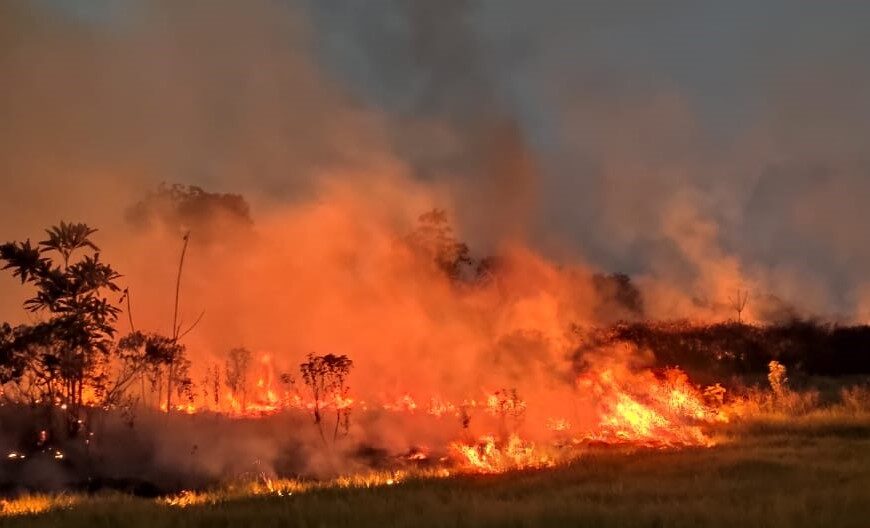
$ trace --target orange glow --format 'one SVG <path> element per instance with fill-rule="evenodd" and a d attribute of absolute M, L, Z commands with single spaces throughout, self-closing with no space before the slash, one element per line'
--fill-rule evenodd
<path fill-rule="evenodd" d="M 178 406 L 177 411 L 191 413 L 206 410 L 238 418 L 252 418 L 279 413 L 309 413 L 316 407 L 322 411 L 352 409 L 356 412 L 383 412 L 405 420 L 415 416 L 441 423 L 437 427 L 456 430 L 455 437 L 477 438 L 473 440 L 450 441 L 446 447 L 449 457 L 439 459 L 462 471 L 490 473 L 516 469 L 547 467 L 577 455 L 576 447 L 591 443 L 599 443 L 653 447 L 712 446 L 714 441 L 704 432 L 704 426 L 728 420 L 721 408 L 724 391 L 719 385 L 705 390 L 693 385 L 682 371 L 670 368 L 659 373 L 642 369 L 634 372 L 619 362 L 579 374 L 574 385 L 555 390 L 550 404 L 538 394 L 535 401 L 526 401 L 516 389 L 482 390 L 472 397 L 451 401 L 441 395 L 415 396 L 409 393 L 364 402 L 352 394 L 332 394 L 317 403 L 297 387 L 285 387 L 281 393 L 273 382 L 276 377 L 268 355 L 259 363 L 262 368 L 248 395 L 249 404 L 243 409 L 237 398 L 229 391 L 225 393 L 219 407 L 199 408 L 191 404 Z M 420 463 L 430 459 L 429 450 L 416 449 L 404 456 L 407 461 Z M 707 394 L 717 395 L 711 404 Z M 459 428 L 470 428 L 464 434 Z"/>
<path fill-rule="evenodd" d="M 586 439 L 607 442 L 627 442 L 651 446 L 678 446 L 685 445 L 710 446 L 713 442 L 702 430 L 701 425 L 718 422 L 727 421 L 726 415 L 718 409 L 708 406 L 704 401 L 702 391 L 690 384 L 683 372 L 676 369 L 668 369 L 661 378 L 647 371 L 637 375 L 618 374 L 616 370 L 606 370 L 596 376 L 588 375 L 582 376 L 578 381 L 579 389 L 591 392 L 597 401 L 601 412 L 599 428 L 586 434 Z"/>
<path fill-rule="evenodd" d="M 590 442 L 666 447 L 712 445 L 705 427 L 725 418 L 718 408 L 679 371 L 654 372 L 644 368 L 652 363 L 642 350 L 602 350 L 591 345 L 586 329 L 604 328 L 598 293 L 592 279 L 597 272 L 581 261 L 555 264 L 519 241 L 505 240 L 489 250 L 499 263 L 485 275 L 472 265 L 460 279 L 445 272 L 433 257 L 407 241 L 420 227 L 419 215 L 436 205 L 450 207 L 450 196 L 406 176 L 400 168 L 390 166 L 362 178 L 324 177 L 315 191 L 317 199 L 267 211 L 256 220 L 256 228 L 227 225 L 215 240 L 196 239 L 185 262 L 183 312 L 188 319 L 203 308 L 207 316 L 184 340 L 192 384 L 189 395 L 174 397 L 173 413 L 212 413 L 241 421 L 288 413 L 328 431 L 310 435 L 318 449 L 324 441 L 363 445 L 376 444 L 402 463 L 453 464 L 465 469 L 491 472 L 514 468 L 544 466 L 571 455 L 566 452 Z M 150 286 L 176 274 L 176 262 L 132 259 L 119 263 L 137 296 L 136 326 L 159 329 L 164 325 L 163 298 Z M 300 365 L 308 353 L 345 355 L 354 363 L 341 390 L 313 391 L 300 376 Z M 137 243 L 157 255 L 178 239 L 175 232 L 158 227 L 138 234 Z M 243 375 L 228 377 L 228 353 L 238 347 L 250 352 Z M 449 235 L 461 242 L 466 236 L 450 217 Z M 159 406 L 157 398 L 141 398 L 152 405 Z M 472 254 L 481 265 L 486 254 Z"/>
<path fill-rule="evenodd" d="M 518 436 L 513 434 L 504 442 L 498 442 L 494 436 L 488 435 L 481 438 L 474 444 L 455 443 L 450 446 L 457 457 L 457 462 L 462 470 L 467 471 L 485 473 L 496 473 L 511 470 L 550 467 L 554 465 L 555 461 L 547 455 L 540 454 L 536 449 L 534 443 L 524 441 Z"/>

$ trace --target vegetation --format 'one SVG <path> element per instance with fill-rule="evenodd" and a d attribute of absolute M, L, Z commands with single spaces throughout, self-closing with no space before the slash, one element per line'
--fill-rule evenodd
<path fill-rule="evenodd" d="M 329 354 L 321 356 L 309 354 L 306 361 L 300 365 L 300 372 L 303 380 L 310 392 L 314 403 L 312 413 L 321 438 L 326 442 L 323 426 L 324 418 L 324 410 L 330 406 L 334 407 L 335 413 L 332 441 L 336 442 L 340 430 L 346 434 L 349 427 L 350 408 L 347 404 L 349 389 L 345 382 L 354 363 L 347 356 Z"/>
<path fill-rule="evenodd" d="M 138 400 L 145 405 L 149 393 L 154 395 L 153 406 L 169 409 L 173 390 L 180 396 L 191 397 L 192 383 L 189 374 L 191 363 L 185 356 L 185 347 L 175 338 L 155 333 L 146 333 L 134 331 L 119 340 L 116 359 L 119 363 L 121 372 L 116 378 L 121 381 L 136 378 L 140 380 L 141 393 Z M 120 396 L 127 387 L 126 383 L 116 383 L 116 389 L 114 393 Z M 118 401 L 114 399 L 103 402 L 108 406 L 113 407 Z M 147 382 L 150 389 L 147 393 L 144 388 Z"/>
<path fill-rule="evenodd" d="M 694 324 L 684 321 L 622 323 L 600 331 L 594 345 L 619 342 L 628 343 L 652 352 L 658 365 L 663 367 L 678 365 L 698 383 L 706 384 L 724 381 L 734 386 L 765 377 L 771 361 L 777 361 L 788 369 L 796 387 L 800 387 L 806 379 L 813 377 L 838 377 L 870 375 L 870 326 L 841 326 L 809 320 L 794 320 L 765 326 L 731 322 L 707 325 Z"/>
<path fill-rule="evenodd" d="M 81 437 L 87 444 L 92 433 L 91 416 L 96 409 L 115 408 L 127 412 L 146 398 L 145 384 L 148 380 L 158 402 L 165 393 L 166 408 L 171 409 L 172 392 L 190 394 L 189 362 L 185 357 L 177 327 L 172 337 L 134 330 L 129 291 L 125 290 L 117 304 L 108 295 L 121 292 L 116 282 L 121 277 L 110 265 L 101 261 L 99 250 L 91 238 L 97 230 L 83 223 L 62 223 L 46 230 L 47 239 L 34 245 L 28 240 L 3 244 L 0 248 L 0 260 L 23 284 L 33 288 L 34 294 L 24 302 L 24 308 L 39 317 L 35 323 L 16 326 L 0 324 L 0 403 L 26 405 L 44 409 L 41 437 L 35 448 L 43 450 L 56 441 Z M 131 332 L 116 341 L 119 304 L 126 300 Z M 132 389 L 137 380 L 141 389 L 138 395 Z"/>
<path fill-rule="evenodd" d="M 798 320 L 764 327 L 741 323 L 748 296 L 739 291 L 731 301 L 738 321 L 711 325 L 643 322 L 643 298 L 626 274 L 590 276 L 601 305 L 595 311 L 625 320 L 602 329 L 578 329 L 575 368 L 582 371 L 585 352 L 621 342 L 652 352 L 656 367 L 681 366 L 697 382 L 710 385 L 704 396 L 735 419 L 711 433 L 719 438 L 717 448 L 663 452 L 639 449 L 586 447 L 578 462 L 554 470 L 445 478 L 434 470 L 376 475 L 369 480 L 235 482 L 224 488 L 153 501 L 125 496 L 29 496 L 0 502 L 0 525 L 206 525 L 298 524 L 303 525 L 494 525 L 561 526 L 567 523 L 605 526 L 860 525 L 870 512 L 870 466 L 861 455 L 870 445 L 870 391 L 848 376 L 870 374 L 870 326 L 845 327 Z M 45 411 L 25 444 L 43 455 L 56 455 L 90 486 L 108 474 L 93 466 L 90 441 L 95 414 L 130 413 L 140 404 L 173 411 L 173 396 L 192 398 L 191 365 L 181 340 L 197 323 L 183 330 L 178 319 L 182 270 L 189 239 L 186 234 L 178 268 L 171 336 L 135 329 L 128 291 L 118 288 L 119 274 L 101 259 L 89 225 L 63 223 L 47 230 L 47 239 L 34 245 L 28 240 L 0 245 L 0 262 L 35 293 L 23 306 L 40 317 L 32 325 L 0 325 L 0 404 Z M 349 377 L 354 362 L 343 354 L 309 355 L 299 366 L 301 391 L 307 391 L 311 416 L 324 446 L 329 452 L 350 427 Z M 475 287 L 498 279 L 507 264 L 496 256 L 474 261 L 467 246 L 455 239 L 443 211 L 435 210 L 421 216 L 418 228 L 405 242 L 457 286 Z M 215 207 L 232 211 L 233 221 L 246 218 L 247 210 L 231 196 L 210 195 L 193 188 L 170 188 L 140 207 L 142 214 L 168 202 L 170 212 Z M 527 408 L 515 388 L 501 388 L 486 403 L 499 425 L 502 442 L 523 422 Z M 222 381 L 246 410 L 252 355 L 246 348 L 235 348 L 228 353 Z M 209 367 L 202 390 L 213 390 L 216 405 L 221 391 L 220 367 Z M 116 322 L 126 300 L 131 332 L 119 337 Z M 464 405 L 457 410 L 462 429 L 469 429 L 471 413 Z M 79 450 L 60 450 L 60 437 L 78 441 Z M 280 375 L 281 383 L 295 384 L 288 375 Z"/>
<path fill-rule="evenodd" d="M 604 321 L 616 319 L 623 320 L 636 320 L 642 317 L 644 313 L 644 305 L 642 295 L 629 276 L 623 273 L 595 274 L 592 278 L 592 283 L 599 300 L 595 310 L 598 318 Z"/>
<path fill-rule="evenodd" d="M 723 429 L 721 444 L 716 448 L 673 451 L 611 449 L 591 449 L 571 465 L 554 469 L 483 476 L 473 475 L 438 478 L 431 474 L 378 474 L 317 484 L 303 481 L 265 481 L 231 486 L 210 492 L 185 494 L 157 500 L 115 495 L 45 497 L 35 496 L 5 503 L 6 511 L 20 515 L 0 517 L 0 526 L 19 527 L 56 526 L 167 526 L 184 527 L 207 526 L 521 526 L 720 527 L 747 526 L 768 527 L 865 526 L 870 514 L 870 461 L 864 455 L 870 447 L 870 422 L 864 421 L 834 429 L 819 421 L 800 425 Z M 19 514 L 56 508 L 27 516 Z"/>
<path fill-rule="evenodd" d="M 468 276 L 474 263 L 470 255 L 470 250 L 467 244 L 457 240 L 449 223 L 446 211 L 439 209 L 434 209 L 419 216 L 417 228 L 407 237 L 407 242 L 411 248 L 424 257 L 434 263 L 445 275 L 454 280 L 462 280 Z"/>
<path fill-rule="evenodd" d="M 248 375 L 252 359 L 252 355 L 250 351 L 243 347 L 238 347 L 230 350 L 227 358 L 225 369 L 226 386 L 240 402 L 241 410 L 245 411 L 247 407 Z"/>
<path fill-rule="evenodd" d="M 242 195 L 214 193 L 206 191 L 199 187 L 176 184 L 171 185 L 161 184 L 158 188 L 128 209 L 126 216 L 128 223 L 136 228 L 146 228 L 156 226 L 162 226 L 174 231 L 187 230 L 197 232 L 197 241 L 208 244 L 223 239 L 233 232 L 237 231 L 247 235 L 253 224 L 249 205 Z"/>
<path fill-rule="evenodd" d="M 15 277 L 35 288 L 35 294 L 24 302 L 24 307 L 30 312 L 44 316 L 44 320 L 31 325 L 22 325 L 13 329 L 8 325 L 3 326 L 0 359 L 0 381 L 12 390 L 14 398 L 33 404 L 59 405 L 66 410 L 67 432 L 71 435 L 78 434 L 82 422 L 87 386 L 95 392 L 91 397 L 100 400 L 111 392 L 105 370 L 113 345 L 114 323 L 120 310 L 107 300 L 107 293 L 120 291 L 115 282 L 120 276 L 110 265 L 101 262 L 98 248 L 89 238 L 97 231 L 84 224 L 62 224 L 47 230 L 48 238 L 34 246 L 30 241 L 5 243 L 0 248 L 0 258 Z M 77 253 L 90 250 L 79 258 Z"/>

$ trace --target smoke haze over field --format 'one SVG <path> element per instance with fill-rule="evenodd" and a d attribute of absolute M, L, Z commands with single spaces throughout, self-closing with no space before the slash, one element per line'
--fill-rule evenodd
<path fill-rule="evenodd" d="M 870 38 L 870 5 L 776 0 L 763 2 L 440 0 L 9 0 L 0 3 L 0 240 L 42 240 L 42 229 L 65 219 L 100 228 L 94 239 L 130 289 L 135 327 L 169 335 L 181 234 L 192 231 L 181 289 L 181 325 L 203 320 L 184 340 L 200 385 L 208 368 L 224 365 L 229 349 L 244 346 L 254 351 L 255 370 L 271 383 L 282 373 L 295 374 L 307 352 L 345 354 L 353 358 L 352 396 L 374 406 L 360 412 L 350 436 L 360 443 L 406 452 L 426 442 L 442 446 L 463 433 L 459 421 L 394 424 L 373 405 L 407 393 L 459 402 L 501 389 L 516 389 L 529 403 L 523 436 L 536 441 L 554 433 L 542 425 L 559 413 L 594 428 L 601 403 L 579 400 L 622 392 L 617 383 L 658 388 L 652 373 L 635 374 L 650 358 L 634 348 L 597 350 L 577 337 L 585 331 L 624 318 L 727 320 L 736 316 L 729 300 L 739 288 L 751 294 L 744 318 L 759 323 L 812 314 L 846 322 L 870 322 L 870 251 L 864 228 L 870 221 Z M 244 453 L 277 468 L 285 430 L 300 428 L 279 416 L 203 447 L 200 458 L 189 456 L 191 442 L 206 443 L 219 422 L 193 425 L 174 415 L 176 436 L 163 435 L 159 413 L 152 413 L 141 457 L 170 469 L 192 460 L 196 474 L 219 477 Z M 453 281 L 408 243 L 422 213 L 443 208 L 457 240 L 469 243 L 474 263 L 498 254 L 491 280 Z M 220 196 L 224 209 L 169 211 L 151 199 L 160 182 L 194 185 Z M 0 278 L 0 321 L 27 322 L 37 318 L 20 310 L 26 290 L 6 272 Z M 307 460 L 320 451 L 312 428 L 292 438 Z M 577 396 L 576 375 L 591 364 L 605 374 Z M 611 272 L 627 273 L 643 297 L 622 290 Z M 129 330 L 126 313 L 117 321 L 121 335 Z M 110 434 L 126 435 L 117 417 Z"/>
<path fill-rule="evenodd" d="M 298 293 L 295 278 L 317 271 L 309 265 L 320 256 L 331 266 L 380 266 L 387 240 L 407 234 L 419 213 L 436 206 L 449 209 L 459 236 L 480 255 L 504 251 L 552 268 L 629 272 L 642 287 L 648 316 L 731 318 L 728 298 L 738 286 L 751 290 L 750 317 L 764 320 L 795 312 L 864 321 L 870 311 L 868 265 L 862 226 L 868 222 L 868 103 L 867 6 L 823 5 L 813 2 L 715 3 L 548 2 L 545 8 L 518 1 L 222 2 L 15 0 L 0 7 L 0 116 L 0 165 L 4 186 L 0 231 L 3 239 L 38 238 L 41 228 L 62 219 L 85 221 L 102 229 L 98 241 L 132 287 L 142 325 L 166 326 L 178 232 L 135 233 L 124 220 L 125 211 L 161 181 L 197 184 L 211 191 L 241 193 L 253 206 L 252 259 L 277 269 L 245 268 L 228 248 L 193 246 L 185 299 L 188 312 L 207 311 L 199 337 L 215 348 L 233 340 L 265 348 L 287 345 L 261 328 L 308 328 L 288 314 L 283 324 L 262 318 L 253 307 L 265 297 L 292 306 L 321 292 Z M 2 278 L 4 316 L 18 319 L 19 292 L 12 279 Z M 266 290 L 247 278 L 286 274 Z M 351 290 L 366 273 L 341 268 Z M 215 307 L 230 288 L 238 306 Z M 572 301 L 592 303 L 580 288 Z M 322 317 L 334 312 L 324 299 Z"/>

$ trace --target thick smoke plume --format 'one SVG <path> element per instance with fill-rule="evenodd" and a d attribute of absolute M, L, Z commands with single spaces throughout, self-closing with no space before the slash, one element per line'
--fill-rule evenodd
<path fill-rule="evenodd" d="M 0 116 L 0 168 L 4 183 L 0 239 L 39 238 L 42 228 L 63 218 L 98 226 L 103 256 L 124 274 L 136 327 L 170 332 L 174 280 L 181 237 L 189 229 L 192 242 L 182 281 L 182 320 L 190 324 L 204 311 L 202 321 L 185 340 L 200 377 L 209 365 L 223 363 L 230 348 L 244 346 L 271 360 L 269 373 L 293 373 L 308 352 L 348 354 L 357 364 L 350 382 L 357 398 L 373 401 L 412 392 L 461 399 L 482 391 L 513 387 L 529 400 L 530 415 L 563 398 L 577 369 L 578 330 L 622 318 L 592 277 L 598 272 L 627 271 L 641 287 L 646 317 L 721 320 L 735 316 L 728 300 L 739 288 L 753 292 L 744 317 L 751 322 L 818 313 L 856 320 L 867 316 L 867 284 L 861 272 L 870 255 L 852 255 L 868 210 L 854 201 L 866 191 L 866 69 L 826 61 L 824 56 L 797 60 L 759 90 L 775 96 L 727 131 L 713 130 L 678 83 L 649 75 L 650 65 L 604 64 L 583 46 L 605 45 L 607 31 L 634 30 L 641 21 L 601 6 L 582 13 L 567 3 L 549 15 L 520 3 L 374 2 L 363 13 L 326 3 L 133 1 L 68 9 L 52 2 L 11 1 L 0 7 Z M 405 244 L 422 212 L 446 209 L 457 239 L 469 242 L 475 257 L 501 256 L 499 278 L 476 287 L 459 287 Z M 199 185 L 209 191 L 242 195 L 250 206 L 245 222 L 217 213 L 198 220 L 136 217 L 135 207 L 162 181 Z M 363 427 L 353 432 L 360 441 L 401 451 L 443 434 L 433 428 Z M 255 452 L 268 466 L 278 465 L 279 444 L 240 434 L 238 444 L 192 460 L 208 460 L 204 474 L 222 474 L 234 452 Z M 9 277 L 0 279 L 0 311 L 6 320 L 20 321 L 23 293 Z M 179 439 L 177 448 L 155 455 L 169 461 L 201 444 L 180 424 L 168 437 Z M 670 3 L 648 15 L 665 21 L 690 7 Z M 537 34 L 553 19 L 592 21 Z M 804 131 L 808 121 L 831 123 L 824 138 Z M 630 350 L 618 363 L 643 361 Z M 527 21 L 531 31 L 505 37 Z"/>

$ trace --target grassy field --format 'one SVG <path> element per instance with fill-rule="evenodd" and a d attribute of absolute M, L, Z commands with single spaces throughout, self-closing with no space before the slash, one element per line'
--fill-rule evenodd
<path fill-rule="evenodd" d="M 786 421 L 727 429 L 717 447 L 669 451 L 593 448 L 570 466 L 545 470 L 432 479 L 412 479 L 378 487 L 316 489 L 281 495 L 214 494 L 215 502 L 178 507 L 159 501 L 122 496 L 71 497 L 77 504 L 37 514 L 0 517 L 0 526 L 30 527 L 37 526 L 95 527 L 122 526 L 161 527 L 216 526 L 380 527 L 389 526 L 570 526 L 673 527 L 708 526 L 735 527 L 870 526 L 870 424 L 863 422 L 817 422 Z"/>

